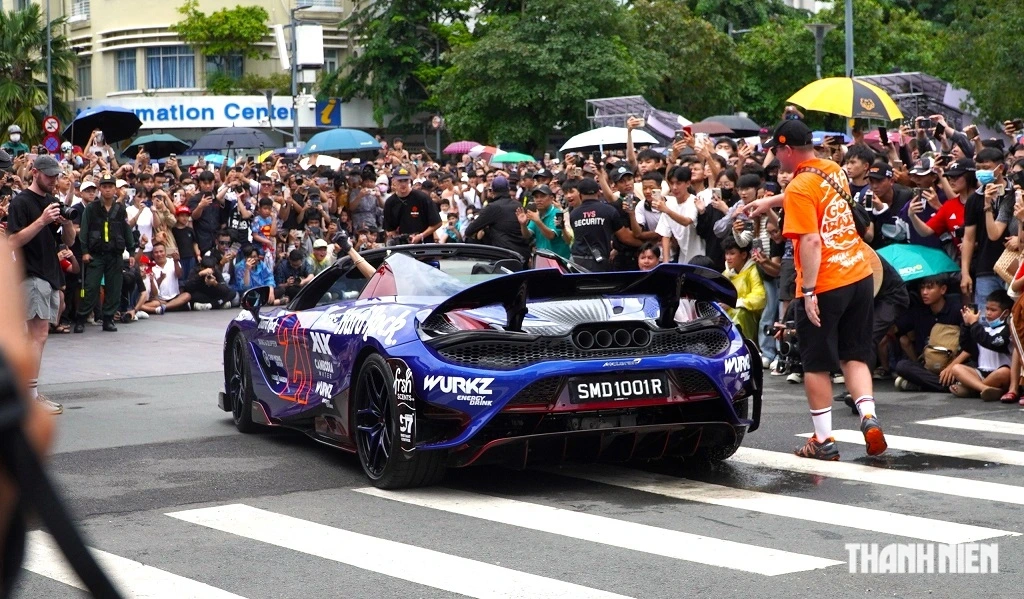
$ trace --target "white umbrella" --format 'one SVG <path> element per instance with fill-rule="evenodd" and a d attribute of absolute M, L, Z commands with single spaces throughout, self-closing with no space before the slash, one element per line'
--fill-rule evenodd
<path fill-rule="evenodd" d="M 561 147 L 560 152 L 571 150 L 602 149 L 618 146 L 624 147 L 626 143 L 627 129 L 623 127 L 612 127 L 608 126 L 595 129 L 573 136 Z M 634 144 L 641 145 L 651 145 L 659 143 L 652 135 L 643 130 L 635 129 L 632 134 Z"/>
<path fill-rule="evenodd" d="M 340 169 L 343 163 L 341 159 L 335 157 L 324 155 L 317 155 L 315 165 L 318 166 L 327 166 L 336 171 Z M 309 157 L 304 157 L 299 164 L 304 169 L 309 169 Z"/>

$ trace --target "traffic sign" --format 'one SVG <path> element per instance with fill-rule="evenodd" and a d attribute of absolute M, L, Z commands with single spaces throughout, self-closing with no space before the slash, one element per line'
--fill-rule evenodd
<path fill-rule="evenodd" d="M 50 133 L 45 136 L 43 140 L 43 144 L 46 148 L 49 153 L 54 154 L 58 152 L 60 148 L 61 141 L 58 135 L 54 133 Z"/>
<path fill-rule="evenodd" d="M 60 122 L 58 118 L 52 115 L 44 118 L 42 124 L 44 131 L 49 134 L 53 134 L 57 133 L 60 129 Z"/>
<path fill-rule="evenodd" d="M 316 126 L 319 128 L 331 128 L 340 127 L 342 123 L 342 101 L 338 98 L 331 98 L 325 101 L 319 101 L 316 105 Z"/>

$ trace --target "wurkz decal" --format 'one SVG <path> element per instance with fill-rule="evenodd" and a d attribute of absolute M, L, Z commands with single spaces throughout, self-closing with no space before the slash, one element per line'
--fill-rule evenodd
<path fill-rule="evenodd" d="M 437 389 L 442 393 L 455 394 L 458 401 L 467 401 L 469 405 L 484 406 L 490 406 L 494 401 L 485 397 L 493 394 L 493 390 L 489 388 L 495 379 L 490 377 L 470 378 L 455 376 L 427 375 L 424 379 L 424 391 L 428 392 Z"/>
<path fill-rule="evenodd" d="M 416 413 L 414 391 L 414 381 L 412 371 L 404 360 L 394 358 L 387 360 L 394 376 L 393 388 L 398 408 L 399 442 L 403 451 L 410 453 L 415 450 L 416 433 L 415 428 Z"/>
<path fill-rule="evenodd" d="M 394 316 L 388 314 L 389 307 L 383 306 L 374 306 L 369 308 L 356 308 L 350 309 L 339 315 L 335 313 L 331 315 L 330 320 L 336 323 L 335 334 L 362 335 L 364 342 L 371 336 L 378 338 L 385 345 L 395 345 L 394 335 L 406 327 L 411 310 L 405 310 Z"/>

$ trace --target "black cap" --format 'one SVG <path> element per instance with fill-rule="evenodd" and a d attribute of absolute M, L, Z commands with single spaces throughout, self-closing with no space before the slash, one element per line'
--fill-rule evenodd
<path fill-rule="evenodd" d="M 522 178 L 525 179 L 534 179 L 536 178 L 536 174 L 535 172 L 531 170 L 527 170 L 522 174 Z"/>
<path fill-rule="evenodd" d="M 551 179 L 552 175 L 550 171 L 542 168 L 535 172 L 535 179 L 547 178 L 545 179 Z"/>
<path fill-rule="evenodd" d="M 533 195 L 542 195 L 553 196 L 554 194 L 550 187 L 545 184 L 541 184 L 534 188 Z"/>
<path fill-rule="evenodd" d="M 520 181 L 520 176 L 518 172 L 514 171 L 512 172 L 511 172 L 507 178 L 510 183 L 516 183 Z"/>
<path fill-rule="evenodd" d="M 959 176 L 967 173 L 968 172 L 976 172 L 977 169 L 975 161 L 969 158 L 962 158 L 950 164 L 945 170 L 945 174 L 948 176 Z"/>
<path fill-rule="evenodd" d="M 866 177 L 879 180 L 890 179 L 893 177 L 893 169 L 889 164 L 883 161 L 877 161 L 872 164 Z"/>
<path fill-rule="evenodd" d="M 802 120 L 784 120 L 775 129 L 770 139 L 764 143 L 764 148 L 769 149 L 779 146 L 801 147 L 813 145 L 813 136 L 812 132 Z"/>
<path fill-rule="evenodd" d="M 577 185 L 577 189 L 581 195 L 595 195 L 600 193 L 600 185 L 594 178 L 582 178 Z"/>
<path fill-rule="evenodd" d="M 626 166 L 621 166 L 612 171 L 611 178 L 613 182 L 618 182 L 624 177 L 628 176 L 632 177 L 635 176 L 634 172 Z"/>
<path fill-rule="evenodd" d="M 116 178 L 107 172 L 99 181 L 99 185 L 109 184 L 112 185 L 116 185 Z"/>

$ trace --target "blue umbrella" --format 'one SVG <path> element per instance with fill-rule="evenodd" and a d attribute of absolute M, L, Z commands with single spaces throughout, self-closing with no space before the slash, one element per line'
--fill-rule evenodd
<path fill-rule="evenodd" d="M 907 282 L 940 274 L 959 272 L 961 268 L 946 253 L 938 249 L 915 244 L 893 244 L 880 249 L 877 253 L 895 268 L 903 280 Z"/>
<path fill-rule="evenodd" d="M 227 158 L 221 154 L 209 154 L 204 157 L 205 161 L 209 163 L 213 164 L 217 166 L 221 166 Z M 229 167 L 234 166 L 234 159 L 227 159 L 227 163 Z"/>
<path fill-rule="evenodd" d="M 373 151 L 380 149 L 380 144 L 374 137 L 360 130 L 339 128 L 318 133 L 308 140 L 301 152 L 303 155 L 317 153 L 348 152 Z"/>
<path fill-rule="evenodd" d="M 142 122 L 132 110 L 116 106 L 100 105 L 81 111 L 62 133 L 63 139 L 70 141 L 74 145 L 85 147 L 93 131 L 97 129 L 102 130 L 106 143 L 115 142 L 131 138 L 135 135 L 142 126 Z"/>

